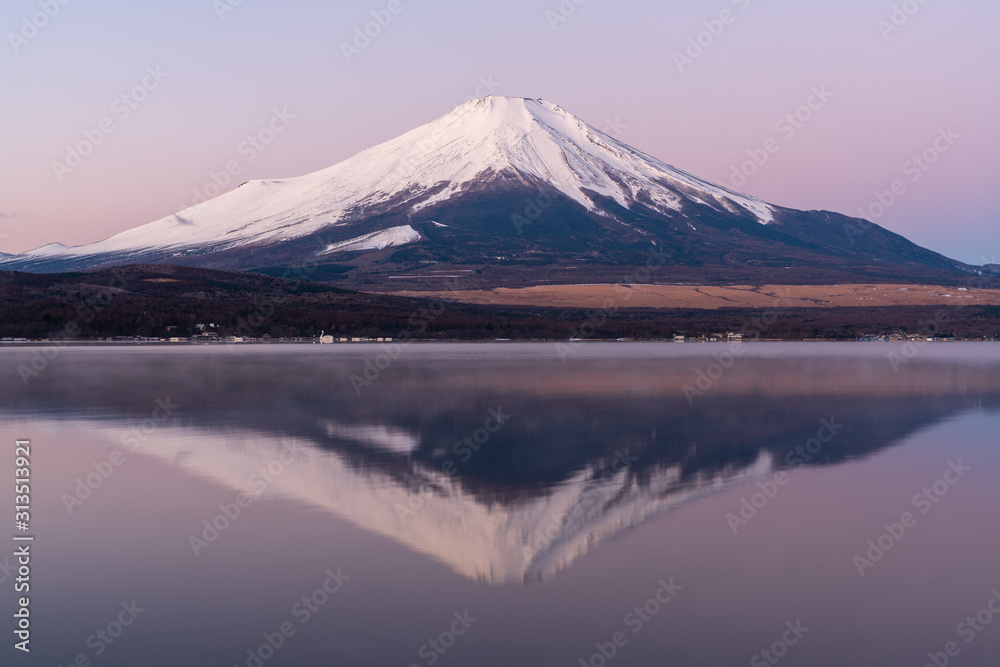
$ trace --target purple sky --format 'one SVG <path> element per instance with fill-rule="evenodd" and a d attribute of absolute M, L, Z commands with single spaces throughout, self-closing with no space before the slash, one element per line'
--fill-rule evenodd
<path fill-rule="evenodd" d="M 545 98 L 667 163 L 731 187 L 734 171 L 771 139 L 772 155 L 738 189 L 779 205 L 860 215 L 897 181 L 895 201 L 876 221 L 922 245 L 970 263 L 1000 260 L 1000 229 L 992 200 L 999 146 L 1000 5 L 985 0 L 900 2 L 895 29 L 891 0 L 842 0 L 836 3 L 747 0 L 666 3 L 649 0 L 564 0 L 537 0 L 513 0 L 503 3 L 424 2 L 377 0 L 263 2 L 259 0 L 180 0 L 171 2 L 8 0 L 0 10 L 4 41 L 0 48 L 0 252 L 19 252 L 54 240 L 69 244 L 90 243 L 188 207 L 212 182 L 210 175 L 235 160 L 240 173 L 225 190 L 251 179 L 291 177 L 318 170 L 433 119 L 470 97 L 486 93 Z M 342 50 L 375 11 L 392 19 L 349 63 Z M 277 107 L 295 116 L 261 151 L 243 142 L 269 125 Z M 814 110 L 798 110 L 805 122 L 778 126 L 779 120 L 808 102 L 814 86 L 833 93 L 825 102 L 813 96 Z M 78 166 L 53 167 L 67 161 L 67 147 L 89 141 L 97 144 Z M 708 29 L 701 37 L 704 51 L 680 65 L 675 54 Z M 911 162 L 926 151 L 933 164 Z M 953 139 L 935 142 L 950 127 Z"/>

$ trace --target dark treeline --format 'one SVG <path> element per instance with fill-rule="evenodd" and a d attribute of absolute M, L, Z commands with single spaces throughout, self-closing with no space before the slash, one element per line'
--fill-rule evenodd
<path fill-rule="evenodd" d="M 513 339 L 665 339 L 675 335 L 700 336 L 733 331 L 769 339 L 821 338 L 850 340 L 869 334 L 910 333 L 971 338 L 1000 338 L 1000 306 L 803 308 L 768 310 L 740 308 L 713 310 L 681 309 L 637 309 L 602 311 L 571 309 L 473 305 L 350 292 L 323 285 L 291 281 L 260 275 L 166 266 L 137 266 L 83 273 L 40 275 L 0 272 L 0 336 L 7 338 L 44 338 L 185 337 L 208 331 L 223 336 L 288 338 L 317 336 L 321 330 L 336 337 L 377 337 L 472 340 Z"/>

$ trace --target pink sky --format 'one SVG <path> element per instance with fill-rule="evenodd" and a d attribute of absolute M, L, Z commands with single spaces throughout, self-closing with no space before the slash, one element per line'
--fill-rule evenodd
<path fill-rule="evenodd" d="M 489 93 L 546 98 L 647 153 L 711 181 L 732 186 L 732 171 L 774 138 L 767 162 L 738 189 L 775 204 L 858 215 L 898 180 L 905 189 L 877 222 L 923 245 L 970 263 L 1000 260 L 1000 234 L 992 199 L 1000 146 L 999 41 L 1000 7 L 984 0 L 918 5 L 915 14 L 898 14 L 892 32 L 893 2 L 850 0 L 829 4 L 750 0 L 668 3 L 590 0 L 580 5 L 549 0 L 521 0 L 486 6 L 448 0 L 431 5 L 400 0 L 393 16 L 386 1 L 243 3 L 220 16 L 211 2 L 66 4 L 44 21 L 36 1 L 11 0 L 0 11 L 6 37 L 0 55 L 5 93 L 0 104 L 0 252 L 18 252 L 53 241 L 69 244 L 90 243 L 188 207 L 231 160 L 241 171 L 228 188 L 250 179 L 291 177 L 323 168 L 435 118 L 471 96 Z M 387 23 L 363 50 L 346 58 L 341 46 L 372 18 L 373 11 Z M 268 126 L 277 108 L 295 116 L 262 151 L 243 143 Z M 89 135 L 101 142 L 72 171 L 52 166 Z M 678 65 L 677 55 L 702 33 L 703 51 Z M 933 148 L 940 131 L 950 128 L 956 137 L 943 154 Z M 825 87 L 833 96 L 802 111 L 815 87 Z M 909 160 L 926 152 L 935 161 L 924 169 Z M 797 111 L 807 121 L 778 125 L 779 119 Z"/>

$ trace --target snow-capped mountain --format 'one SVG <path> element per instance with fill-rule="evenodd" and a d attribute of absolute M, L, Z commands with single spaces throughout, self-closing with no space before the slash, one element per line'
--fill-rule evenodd
<path fill-rule="evenodd" d="M 324 170 L 296 178 L 250 182 L 205 203 L 90 245 L 70 247 L 55 243 L 0 261 L 2 268 L 51 271 L 140 262 L 166 262 L 218 268 L 275 269 L 317 262 L 334 266 L 337 273 L 376 283 L 391 275 L 410 279 L 454 273 L 456 264 L 481 273 L 512 266 L 533 267 L 525 281 L 535 282 L 538 267 L 586 266 L 597 283 L 604 273 L 622 274 L 622 266 L 645 266 L 652 252 L 670 266 L 712 268 L 735 274 L 789 267 L 815 269 L 817 264 L 842 271 L 869 272 L 904 267 L 954 272 L 966 267 L 915 245 L 872 224 L 829 213 L 804 213 L 774 206 L 702 180 L 635 149 L 598 130 L 554 104 L 540 100 L 493 96 L 468 102 L 432 122 Z M 578 283 L 581 276 L 565 274 L 555 279 Z M 381 268 L 371 269 L 373 255 Z"/>

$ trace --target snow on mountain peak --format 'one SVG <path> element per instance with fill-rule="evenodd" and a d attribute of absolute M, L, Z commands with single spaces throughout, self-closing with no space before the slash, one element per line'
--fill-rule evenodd
<path fill-rule="evenodd" d="M 328 168 L 305 176 L 281 180 L 253 181 L 209 201 L 94 244 L 70 248 L 44 247 L 25 254 L 39 256 L 137 252 L 150 249 L 173 250 L 177 255 L 193 248 L 223 249 L 301 237 L 332 226 L 349 224 L 388 206 L 408 205 L 413 213 L 495 178 L 509 177 L 555 188 L 590 211 L 598 208 L 591 193 L 607 197 L 629 209 L 637 200 L 665 212 L 678 211 L 691 202 L 738 214 L 749 213 L 765 224 L 773 220 L 771 207 L 759 200 L 707 183 L 632 148 L 580 120 L 557 105 L 538 99 L 491 96 L 468 101 L 440 118 Z"/>
<path fill-rule="evenodd" d="M 661 209 L 680 210 L 685 199 L 735 213 L 747 210 L 765 224 L 773 220 L 771 208 L 762 202 L 707 183 L 636 150 L 601 132 L 554 104 L 538 99 L 491 96 L 469 101 L 436 120 L 387 143 L 377 146 L 319 174 L 336 178 L 344 172 L 366 171 L 366 182 L 376 181 L 376 188 L 367 195 L 377 201 L 381 193 L 387 196 L 400 192 L 420 192 L 445 183 L 443 190 L 414 206 L 414 211 L 444 200 L 486 176 L 508 172 L 549 184 L 590 210 L 597 207 L 586 190 L 610 197 L 627 209 L 639 197 Z"/>

